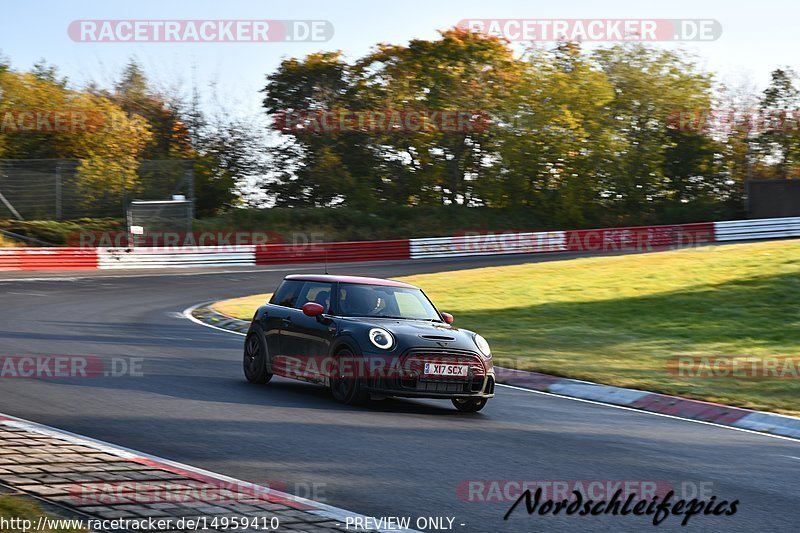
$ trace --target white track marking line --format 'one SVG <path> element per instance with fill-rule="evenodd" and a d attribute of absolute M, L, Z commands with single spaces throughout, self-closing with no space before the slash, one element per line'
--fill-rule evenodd
<path fill-rule="evenodd" d="M 32 282 L 37 281 L 63 281 L 68 282 L 75 281 L 79 279 L 83 279 L 85 278 L 71 277 L 59 277 L 54 277 L 28 278 L 10 278 L 0 279 L 0 282 L 5 283 L 9 282 L 24 281 L 28 281 Z"/>
<path fill-rule="evenodd" d="M 657 416 L 695 423 L 767 437 L 798 443 L 798 439 L 793 438 L 780 435 L 775 435 L 742 428 L 686 418 L 672 415 L 648 411 L 590 400 L 572 397 L 550 392 L 534 390 L 516 386 L 497 383 L 497 386 L 530 393 L 538 394 L 591 404 L 606 407 L 624 410 L 648 415 Z M 188 319 L 197 324 L 230 334 L 246 336 L 246 334 L 229 330 L 208 324 L 192 316 L 191 312 L 197 308 L 208 303 L 203 303 L 190 307 L 183 311 L 183 316 Z"/>
<path fill-rule="evenodd" d="M 6 294 L 13 295 L 31 296 L 38 297 L 45 297 L 49 294 L 30 292 L 9 292 Z"/>
<path fill-rule="evenodd" d="M 228 483 L 234 483 L 242 487 L 275 494 L 286 499 L 312 508 L 303 512 L 345 523 L 347 518 L 367 518 L 364 515 L 291 494 L 260 486 L 256 484 L 186 464 L 174 461 L 75 433 L 4 414 L 0 414 L 6 420 L 0 420 L 0 426 L 5 425 L 49 436 L 77 444 L 89 447 L 126 459 L 147 459 L 158 463 L 216 479 Z M 377 529 L 376 531 L 387 533 L 394 532 L 421 533 L 411 529 Z"/>

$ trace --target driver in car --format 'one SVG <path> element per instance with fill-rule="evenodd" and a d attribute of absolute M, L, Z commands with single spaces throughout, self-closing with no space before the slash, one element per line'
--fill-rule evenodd
<path fill-rule="evenodd" d="M 330 305 L 330 291 L 320 291 L 314 298 L 314 302 L 322 305 L 323 309 L 323 313 L 328 313 Z"/>
<path fill-rule="evenodd" d="M 352 287 L 347 290 L 345 302 L 348 313 L 354 315 L 360 315 L 367 316 L 374 315 L 380 309 L 381 303 L 381 299 L 374 291 L 360 287 Z"/>

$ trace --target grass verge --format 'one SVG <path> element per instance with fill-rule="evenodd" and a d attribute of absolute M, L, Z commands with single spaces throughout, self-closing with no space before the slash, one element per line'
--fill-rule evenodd
<path fill-rule="evenodd" d="M 227 316 L 244 320 L 251 320 L 256 309 L 268 301 L 272 294 L 270 293 L 265 293 L 220 301 L 216 302 L 209 307 L 216 311 Z"/>
<path fill-rule="evenodd" d="M 4 518 L 13 527 L 1 529 L 5 532 L 17 532 L 22 533 L 35 530 L 39 533 L 84 533 L 85 529 L 74 527 L 77 523 L 74 519 L 63 519 L 47 514 L 37 503 L 22 497 L 11 495 L 0 495 L 0 517 Z M 40 517 L 48 518 L 40 523 Z"/>

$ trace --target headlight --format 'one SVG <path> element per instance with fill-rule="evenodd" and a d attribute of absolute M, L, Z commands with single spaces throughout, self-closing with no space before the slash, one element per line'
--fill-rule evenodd
<path fill-rule="evenodd" d="M 372 328 L 369 332 L 369 337 L 372 344 L 381 349 L 387 350 L 393 347 L 394 341 L 393 337 L 387 330 L 380 328 Z"/>
<path fill-rule="evenodd" d="M 487 341 L 479 334 L 475 334 L 474 339 L 476 345 L 479 349 L 482 354 L 486 357 L 491 357 L 491 350 Z"/>

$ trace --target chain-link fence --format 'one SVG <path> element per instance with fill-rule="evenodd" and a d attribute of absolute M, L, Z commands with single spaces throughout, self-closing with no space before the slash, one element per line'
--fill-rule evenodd
<path fill-rule="evenodd" d="M 188 232 L 192 231 L 192 202 L 179 199 L 166 201 L 143 201 L 139 200 L 131 202 L 128 214 L 128 225 L 132 232 L 174 231 L 178 230 Z"/>
<path fill-rule="evenodd" d="M 148 160 L 138 162 L 136 168 L 129 168 L 116 162 L 83 162 L 76 160 L 18 160 L 0 159 L 0 219 L 33 220 L 71 220 L 81 218 L 126 218 L 129 205 L 134 200 L 170 200 L 179 195 L 191 201 L 194 197 L 193 162 L 189 160 Z"/>

